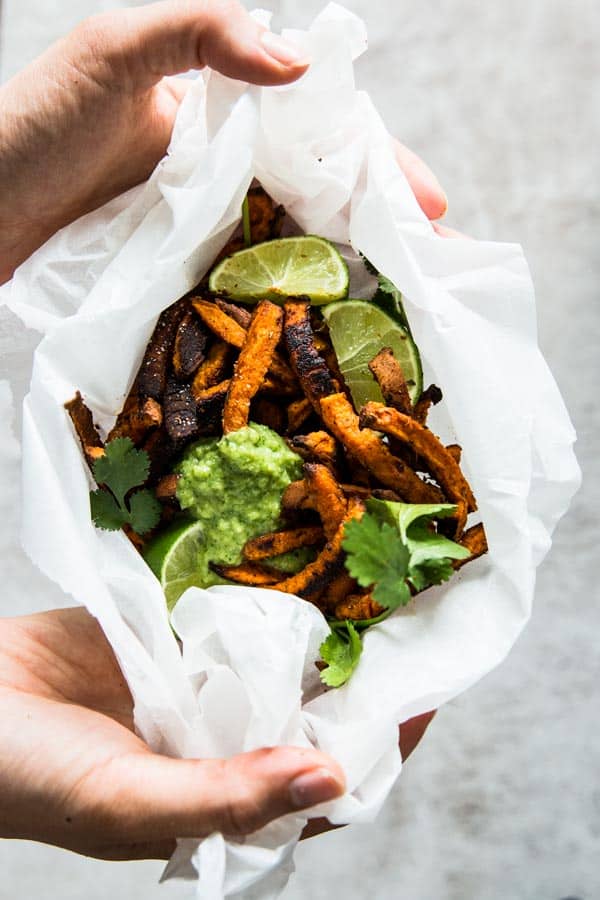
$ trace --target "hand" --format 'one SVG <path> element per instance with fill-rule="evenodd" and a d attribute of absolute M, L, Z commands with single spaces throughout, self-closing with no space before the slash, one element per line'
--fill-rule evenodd
<path fill-rule="evenodd" d="M 104 14 L 88 19 L 0 89 L 0 284 L 12 277 L 13 270 L 60 228 L 148 177 L 167 149 L 177 108 L 189 83 L 173 75 L 208 66 L 234 78 L 265 85 L 284 84 L 299 78 L 309 64 L 291 45 L 259 26 L 236 0 L 164 0 L 158 3 Z M 425 213 L 432 219 L 442 216 L 446 208 L 446 198 L 433 174 L 412 152 L 398 144 L 398 161 L 406 174 Z"/>
<path fill-rule="evenodd" d="M 341 795 L 344 788 L 344 775 L 335 761 L 316 751 L 289 747 L 259 750 L 225 760 L 179 760 L 155 754 L 134 732 L 132 699 L 112 651 L 96 621 L 81 607 L 0 621 L 0 836 L 40 841 L 103 859 L 169 858 L 175 847 L 175 837 L 200 837 L 216 831 L 240 836 L 254 831 L 280 815 Z"/>

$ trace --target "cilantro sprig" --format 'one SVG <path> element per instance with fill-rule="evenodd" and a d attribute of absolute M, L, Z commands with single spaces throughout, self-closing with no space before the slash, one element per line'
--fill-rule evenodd
<path fill-rule="evenodd" d="M 453 573 L 452 560 L 466 559 L 470 554 L 468 550 L 437 531 L 434 525 L 435 521 L 452 515 L 457 508 L 450 504 L 407 504 L 371 499 L 366 502 L 367 511 L 361 519 L 351 521 L 346 525 L 343 547 L 346 552 L 345 568 L 361 587 L 372 588 L 373 598 L 384 610 L 376 619 L 369 620 L 330 622 L 332 632 L 320 647 L 322 659 L 329 664 L 321 673 L 321 680 L 329 686 L 338 687 L 348 680 L 358 663 L 362 650 L 360 635 L 369 626 L 383 620 L 395 610 L 408 604 L 413 593 L 446 581 Z"/>
<path fill-rule="evenodd" d="M 90 505 L 92 518 L 96 527 L 106 530 L 117 530 L 126 524 L 130 525 L 136 533 L 142 535 L 153 529 L 160 519 L 161 507 L 152 492 L 147 489 L 132 490 L 145 482 L 149 473 L 150 462 L 147 452 L 136 449 L 130 438 L 115 438 L 106 445 L 104 455 L 96 460 L 93 466 L 93 472 L 96 482 L 102 487 L 90 493 Z"/>

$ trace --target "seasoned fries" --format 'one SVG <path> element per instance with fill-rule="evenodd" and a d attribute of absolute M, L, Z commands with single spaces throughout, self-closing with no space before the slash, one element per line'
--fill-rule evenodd
<path fill-rule="evenodd" d="M 455 570 L 488 551 L 483 524 L 466 528 L 468 514 L 476 510 L 475 497 L 461 469 L 461 447 L 457 444 L 444 445 L 426 426 L 429 408 L 441 400 L 441 390 L 431 384 L 413 404 L 403 369 L 390 347 L 382 347 L 367 364 L 379 387 L 385 403 L 370 402 L 355 410 L 337 359 L 324 316 L 303 297 L 288 297 L 282 306 L 263 299 L 253 306 L 240 304 L 206 290 L 206 281 L 160 314 L 135 380 L 107 440 L 126 436 L 149 455 L 150 467 L 148 483 L 162 507 L 162 522 L 179 515 L 178 476 L 171 468 L 192 441 L 229 435 L 252 423 L 271 429 L 300 460 L 289 484 L 281 496 L 280 521 L 267 526 L 273 530 L 247 539 L 234 566 L 209 561 L 211 569 L 228 582 L 289 592 L 312 602 L 334 621 L 351 619 L 366 624 L 384 612 L 375 583 L 361 588 L 357 569 L 352 577 L 345 567 L 344 528 L 352 519 L 361 519 L 370 499 L 412 504 L 452 504 L 456 508 L 450 521 L 429 526 L 441 534 L 450 535 L 471 553 L 467 560 L 453 560 Z M 90 468 L 106 450 L 91 414 L 78 393 L 66 406 Z M 251 234 L 255 242 L 277 236 L 282 214 L 261 188 L 249 192 Z M 292 563 L 315 557 L 292 574 L 277 568 L 277 557 L 312 547 L 311 551 L 291 557 Z M 242 238 L 237 234 L 220 255 L 242 248 Z M 128 535 L 141 551 L 144 540 L 129 528 Z M 182 499 L 184 479 L 179 484 Z"/>
<path fill-rule="evenodd" d="M 281 336 L 283 316 L 281 308 L 267 301 L 263 301 L 257 307 L 247 332 L 245 340 L 235 365 L 233 374 L 229 387 L 223 413 L 223 434 L 238 430 L 248 424 L 248 419 L 251 400 L 258 391 L 269 367 L 276 347 Z"/>

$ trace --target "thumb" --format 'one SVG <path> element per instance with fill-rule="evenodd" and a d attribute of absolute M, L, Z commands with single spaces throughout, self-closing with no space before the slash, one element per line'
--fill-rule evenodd
<path fill-rule="evenodd" d="M 225 760 L 177 760 L 150 753 L 118 758 L 111 766 L 111 777 L 102 784 L 102 803 L 113 839 L 133 843 L 154 842 L 177 837 L 201 837 L 217 831 L 230 835 L 244 835 L 256 831 L 277 817 L 333 799 L 343 794 L 345 781 L 342 770 L 334 760 L 316 751 L 290 747 L 277 747 L 250 752 Z"/>
<path fill-rule="evenodd" d="M 258 24 L 237 0 L 164 0 L 141 7 L 117 11 L 92 17 L 83 24 L 84 40 L 74 31 L 73 38 L 93 51 L 87 58 L 101 65 L 106 62 L 124 78 L 133 80 L 135 87 L 142 89 L 155 85 L 162 77 L 208 66 L 232 78 L 263 85 L 283 84 L 296 80 L 306 69 L 310 61 L 300 50 Z"/>

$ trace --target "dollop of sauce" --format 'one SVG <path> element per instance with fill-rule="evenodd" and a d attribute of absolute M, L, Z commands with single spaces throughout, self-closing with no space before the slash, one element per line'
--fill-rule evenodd
<path fill-rule="evenodd" d="M 175 470 L 180 476 L 177 486 L 177 496 L 182 509 L 201 523 L 204 539 L 198 558 L 198 583 L 206 587 L 224 582 L 210 567 L 211 562 L 232 565 L 240 563 L 242 549 L 247 540 L 277 529 L 280 525 L 281 496 L 291 482 L 302 477 L 302 459 L 290 450 L 282 437 L 266 426 L 252 423 L 245 427 L 218 438 L 205 438 L 189 446 Z M 304 554 L 296 553 L 288 559 L 279 558 L 282 570 L 297 570 L 305 563 Z"/>

